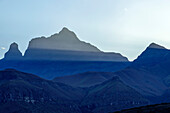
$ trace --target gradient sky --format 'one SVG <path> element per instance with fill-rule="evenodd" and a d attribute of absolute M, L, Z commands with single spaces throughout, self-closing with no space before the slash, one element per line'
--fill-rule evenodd
<path fill-rule="evenodd" d="M 13 42 L 17 42 L 19 44 L 19 48 L 24 54 L 24 52 L 28 45 L 29 41 L 33 38 L 41 36 L 49 36 L 60 31 L 64 26 L 73 31 L 74 31 L 81 40 L 89 42 L 104 51 L 119 52 L 131 60 L 135 59 L 151 42 L 154 42 L 162 45 L 170 49 L 170 0 L 0 0 L 0 58 L 2 58 L 4 54 L 8 49 L 10 44 Z"/>

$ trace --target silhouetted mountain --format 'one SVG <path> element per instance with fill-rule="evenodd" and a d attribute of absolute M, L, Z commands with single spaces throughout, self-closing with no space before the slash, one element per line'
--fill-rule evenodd
<path fill-rule="evenodd" d="M 103 83 L 89 88 L 87 95 L 86 95 L 81 104 L 82 106 L 82 108 L 87 108 L 91 111 L 95 113 L 106 113 L 111 112 L 122 109 L 129 108 L 137 106 L 145 105 L 149 104 L 149 101 L 142 96 L 136 91 L 123 83 L 118 77 L 113 77 L 113 78 Z"/>
<path fill-rule="evenodd" d="M 55 50 L 64 50 L 69 51 L 67 50 L 74 51 L 78 51 L 95 52 L 100 52 L 100 50 L 96 47 L 90 44 L 79 40 L 75 33 L 71 31 L 66 28 L 63 28 L 60 32 L 53 35 L 47 38 L 45 37 L 41 37 L 33 39 L 29 42 L 28 50 L 31 49 L 38 49 Z"/>
<path fill-rule="evenodd" d="M 122 70 L 115 73 L 114 72 L 115 76 L 119 76 L 122 81 L 139 92 L 152 100 L 152 102 L 158 103 L 162 102 L 167 101 L 163 95 L 167 95 L 166 96 L 167 99 L 169 97 L 166 92 L 167 92 L 168 88 L 170 69 L 169 71 L 170 63 L 170 50 L 166 49 L 163 47 L 153 43 L 148 47 L 147 47 L 145 51 L 132 63 L 132 65 L 127 68 Z"/>
<path fill-rule="evenodd" d="M 32 111 L 30 108 L 34 107 L 33 111 L 35 110 L 35 106 L 42 108 L 43 106 L 48 108 L 49 107 L 53 106 L 53 108 L 54 109 L 50 109 L 50 111 L 56 109 L 54 106 L 56 106 L 58 111 L 54 111 L 57 113 L 69 111 L 72 112 L 77 112 L 81 111 L 78 108 L 77 103 L 83 98 L 84 94 L 85 94 L 83 89 L 75 88 L 59 83 L 54 82 L 45 80 L 39 77 L 34 75 L 21 72 L 12 69 L 8 69 L 6 70 L 0 71 L 0 101 L 2 105 L 0 108 L 0 111 L 6 110 L 6 107 L 10 108 L 13 112 L 20 109 L 23 111 L 23 110 L 27 111 Z M 22 105 L 21 106 L 22 103 L 28 105 L 27 107 Z M 17 106 L 13 108 L 11 105 L 13 105 L 16 104 Z M 48 111 L 48 109 L 45 110 Z M 39 110 L 38 113 L 40 113 Z"/>
<path fill-rule="evenodd" d="M 127 58 L 118 53 L 106 53 L 101 51 L 96 47 L 88 43 L 79 40 L 75 34 L 75 33 L 71 31 L 66 28 L 63 28 L 62 31 L 47 38 L 45 37 L 36 38 L 31 40 L 23 58 L 21 52 L 19 52 L 17 44 L 12 44 L 9 50 L 6 54 L 4 59 L 0 61 L 0 69 L 13 68 L 22 71 L 38 75 L 43 78 L 48 79 L 53 79 L 56 77 L 76 74 L 90 71 L 109 72 L 114 72 L 124 68 L 128 66 L 129 62 Z M 9 59 L 11 60 L 6 60 Z"/>
<path fill-rule="evenodd" d="M 28 48 L 25 53 L 24 58 L 27 60 L 64 60 L 69 61 L 67 60 L 76 61 L 111 61 L 124 62 L 128 62 L 128 59 L 120 54 L 118 53 L 105 53 L 101 51 L 96 47 L 90 44 L 79 40 L 75 34 L 75 33 L 71 31 L 66 28 L 64 28 L 57 34 L 55 34 L 47 38 L 45 37 L 36 38 L 31 40 L 29 44 Z"/>
<path fill-rule="evenodd" d="M 143 66 L 141 65 L 149 65 L 151 66 L 161 62 L 165 60 L 166 60 L 166 58 L 170 56 L 170 51 L 164 47 L 154 43 L 150 44 L 142 54 L 135 60 L 133 64 L 139 65 Z"/>
<path fill-rule="evenodd" d="M 18 44 L 14 43 L 13 42 L 10 46 L 9 50 L 7 50 L 9 51 L 5 53 L 4 59 L 7 60 L 21 60 L 22 58 L 22 54 L 19 50 L 18 48 Z"/>
<path fill-rule="evenodd" d="M 22 72 L 12 69 L 7 69 L 0 72 L 0 97 L 1 95 L 0 102 L 0 112 L 11 113 L 15 112 L 20 113 L 26 113 L 24 112 L 33 113 L 39 113 L 43 112 L 50 113 L 63 113 L 67 112 L 74 113 L 81 113 L 102 112 L 115 111 L 120 109 L 138 106 L 144 105 L 148 104 L 149 101 L 144 98 L 138 93 L 133 89 L 127 86 L 122 82 L 120 81 L 118 77 L 114 77 L 110 80 L 98 85 L 88 88 L 74 88 L 70 86 L 64 84 L 46 80 L 34 75 Z"/>
<path fill-rule="evenodd" d="M 112 78 L 113 77 L 113 73 L 109 72 L 84 72 L 86 73 L 82 73 L 74 75 L 69 76 L 57 77 L 54 79 L 54 81 L 59 82 L 70 85 L 76 87 L 88 87 L 96 85 L 101 83 Z"/>
<path fill-rule="evenodd" d="M 145 106 L 134 108 L 123 110 L 116 112 L 113 113 L 169 113 L 170 109 L 170 103 L 165 103 L 161 104 L 151 105 Z"/>

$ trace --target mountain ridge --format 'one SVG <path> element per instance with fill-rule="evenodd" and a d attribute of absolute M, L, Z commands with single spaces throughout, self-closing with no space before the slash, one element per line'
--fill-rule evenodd
<path fill-rule="evenodd" d="M 104 61 L 123 62 L 129 62 L 128 58 L 125 57 L 119 53 L 111 52 L 104 52 L 100 50 L 95 46 L 91 44 L 80 40 L 73 31 L 71 31 L 68 29 L 64 27 L 60 32 L 50 36 L 51 37 L 47 37 L 41 36 L 43 37 L 34 38 L 30 41 L 28 46 L 23 56 L 23 59 L 21 60 L 52 60 L 75 61 Z M 13 48 L 9 48 L 9 50 L 6 54 L 10 54 L 7 56 L 11 57 L 12 60 L 15 60 L 15 58 L 12 59 L 13 56 L 11 50 Z M 8 59 L 6 55 L 5 54 L 4 59 Z M 18 49 L 18 53 L 20 53 L 21 55 L 21 53 Z M 11 46 L 13 45 L 12 43 Z M 18 60 L 20 59 L 19 57 Z"/>

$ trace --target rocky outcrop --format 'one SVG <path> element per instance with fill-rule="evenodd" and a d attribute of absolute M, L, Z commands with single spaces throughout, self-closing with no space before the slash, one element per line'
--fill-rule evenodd
<path fill-rule="evenodd" d="M 71 31 L 66 28 L 63 28 L 60 32 L 51 36 L 47 38 L 46 37 L 42 37 L 36 38 L 31 40 L 27 49 L 25 53 L 24 58 L 28 60 L 53 60 L 76 61 L 109 61 L 124 62 L 128 62 L 128 59 L 120 54 L 118 53 L 106 53 L 101 51 L 96 47 L 95 46 L 85 42 L 78 39 L 75 33 Z"/>
<path fill-rule="evenodd" d="M 18 48 L 18 44 L 14 42 L 14 43 L 11 44 L 9 49 L 7 53 L 5 53 L 4 59 L 7 60 L 21 60 L 22 58 L 22 54 Z"/>
<path fill-rule="evenodd" d="M 66 28 L 63 28 L 60 32 L 55 34 L 51 36 L 46 38 L 47 37 L 41 37 L 33 39 L 29 42 L 28 50 L 31 49 L 38 49 L 55 50 L 62 50 L 69 51 L 67 50 L 74 51 L 78 51 L 95 52 L 100 52 L 100 50 L 96 47 L 90 44 L 79 40 L 75 33 L 71 31 Z"/>

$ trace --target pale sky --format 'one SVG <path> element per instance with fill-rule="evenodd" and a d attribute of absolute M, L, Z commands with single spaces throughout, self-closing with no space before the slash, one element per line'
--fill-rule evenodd
<path fill-rule="evenodd" d="M 13 42 L 17 42 L 19 44 L 19 48 L 24 54 L 24 52 L 28 45 L 29 41 L 33 38 L 41 36 L 49 36 L 60 31 L 64 26 L 76 33 L 79 39 L 90 43 L 96 46 L 103 51 L 110 52 L 118 52 L 132 60 L 136 58 L 150 43 L 154 42 L 166 47 L 166 48 L 170 48 L 170 0 L 0 0 L 0 58 L 2 58 L 4 54 L 8 49 L 10 44 Z"/>

